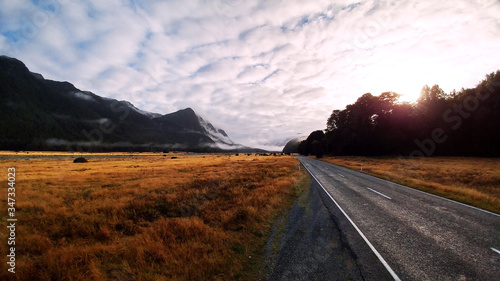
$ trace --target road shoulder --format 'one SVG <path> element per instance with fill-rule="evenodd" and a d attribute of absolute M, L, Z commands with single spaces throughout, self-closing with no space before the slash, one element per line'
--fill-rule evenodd
<path fill-rule="evenodd" d="M 356 256 L 342 238 L 342 233 L 336 225 L 328 210 L 325 206 L 319 192 L 320 188 L 314 180 L 302 193 L 286 216 L 282 216 L 275 221 L 267 245 L 264 269 L 265 280 L 364 280 L 356 262 Z"/>

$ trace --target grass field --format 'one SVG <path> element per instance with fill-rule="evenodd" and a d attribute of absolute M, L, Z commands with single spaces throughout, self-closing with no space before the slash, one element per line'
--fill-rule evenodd
<path fill-rule="evenodd" d="M 307 175 L 297 170 L 298 160 L 291 156 L 269 157 L 255 156 L 201 155 L 193 156 L 170 154 L 146 154 L 131 157 L 90 159 L 88 163 L 72 163 L 72 159 L 0 160 L 0 171 L 4 171 L 2 186 L 0 217 L 5 223 L 7 216 L 7 167 L 16 168 L 16 273 L 13 279 L 6 263 L 8 229 L 2 227 L 0 249 L 4 257 L 0 267 L 0 280 L 247 280 L 252 278 L 252 269 L 257 267 L 259 250 L 264 244 L 274 216 L 291 205 Z"/>
<path fill-rule="evenodd" d="M 402 158 L 348 157 L 326 157 L 321 160 L 359 171 L 363 164 L 363 172 L 392 181 L 451 199 L 495 212 L 500 214 L 500 159 L 494 158 L 437 157 L 419 158 L 414 159 Z"/>

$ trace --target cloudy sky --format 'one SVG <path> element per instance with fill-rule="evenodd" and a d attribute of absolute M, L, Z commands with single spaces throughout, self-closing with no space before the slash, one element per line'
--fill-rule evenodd
<path fill-rule="evenodd" d="M 78 88 L 91 91 L 102 96 L 129 101 L 141 109 L 164 114 L 190 107 L 217 126 L 224 129 L 235 142 L 255 146 L 325 128 L 326 120 L 333 109 L 342 109 L 367 91 L 377 95 L 385 91 L 394 91 L 403 95 L 406 101 L 416 100 L 424 84 L 438 84 L 447 92 L 464 87 L 473 87 L 487 74 L 500 68 L 500 0 L 351 1 L 347 0 L 314 1 L 292 0 L 201 0 L 197 1 L 113 0 L 100 1 L 54 0 L 0 0 L 0 54 L 19 58 L 33 71 L 43 74 L 48 79 L 70 81 Z"/>

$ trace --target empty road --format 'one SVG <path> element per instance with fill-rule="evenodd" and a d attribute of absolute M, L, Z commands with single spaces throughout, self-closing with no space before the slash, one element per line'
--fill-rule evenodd
<path fill-rule="evenodd" d="M 392 279 L 397 280 L 500 280 L 500 215 L 465 205 L 348 169 L 306 157 L 298 157 L 302 164 L 325 191 L 323 200 L 341 228 L 347 240 L 365 271 L 364 276 L 366 280 Z"/>

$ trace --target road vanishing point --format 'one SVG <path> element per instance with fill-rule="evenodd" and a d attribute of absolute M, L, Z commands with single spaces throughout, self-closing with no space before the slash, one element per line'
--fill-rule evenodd
<path fill-rule="evenodd" d="M 368 175 L 321 161 L 305 157 L 299 156 L 300 161 L 323 191 L 322 198 L 355 255 L 365 280 L 500 280 L 500 215 Z"/>

